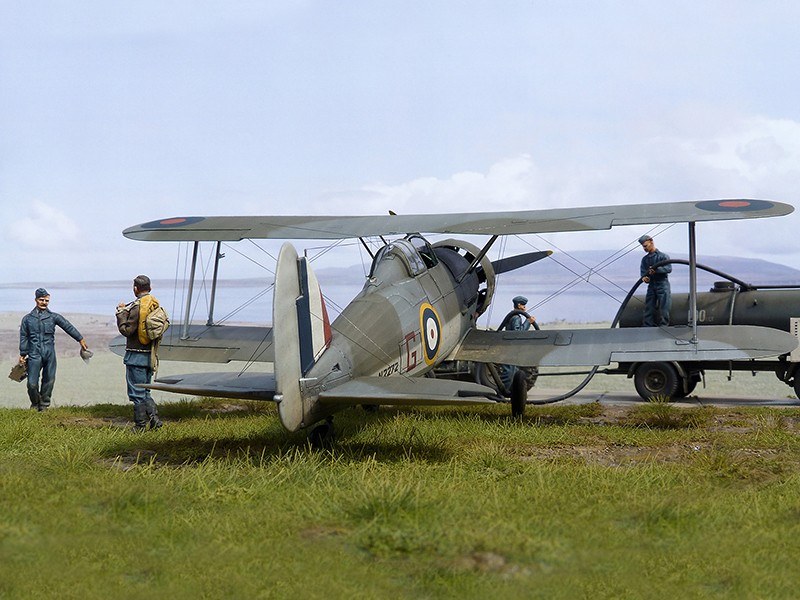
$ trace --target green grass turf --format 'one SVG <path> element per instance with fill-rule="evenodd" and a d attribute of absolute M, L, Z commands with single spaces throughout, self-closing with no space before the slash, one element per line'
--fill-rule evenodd
<path fill-rule="evenodd" d="M 508 407 L 363 411 L 355 408 L 336 416 L 337 440 L 331 451 L 310 450 L 304 433 L 286 434 L 269 403 L 198 401 L 163 405 L 164 429 L 140 434 L 130 433 L 130 407 L 109 405 L 36 411 L 0 409 L 0 598 L 250 598 L 797 598 L 796 568 L 800 557 L 800 411 L 793 409 L 683 409 L 660 403 L 622 410 L 594 405 L 531 408 L 522 422 L 507 418 Z"/>

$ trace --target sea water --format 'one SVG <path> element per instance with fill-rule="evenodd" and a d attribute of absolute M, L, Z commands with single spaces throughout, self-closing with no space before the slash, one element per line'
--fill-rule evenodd
<path fill-rule="evenodd" d="M 572 290 L 553 296 L 556 291 L 537 285 L 535 290 L 523 290 L 529 299 L 528 310 L 541 323 L 564 321 L 581 323 L 611 321 L 616 313 L 624 293 L 609 295 L 594 289 Z M 127 283 L 99 283 L 48 285 L 47 289 L 51 295 L 50 310 L 66 315 L 76 313 L 108 315 L 111 320 L 119 303 L 133 300 L 132 290 Z M 241 323 L 272 324 L 272 288 L 268 286 L 247 285 L 221 288 L 217 293 L 212 316 L 215 323 Z M 28 285 L 3 284 L 0 288 L 0 312 L 27 312 L 34 307 L 34 288 Z M 332 321 L 360 290 L 357 285 L 321 284 L 329 315 Z M 183 322 L 185 315 L 186 293 L 168 286 L 154 289 L 153 293 L 170 314 L 174 322 Z M 193 292 L 191 322 L 207 322 L 210 308 L 210 295 L 207 289 L 201 288 Z M 509 300 L 508 307 L 497 298 L 492 307 L 478 322 L 483 325 L 497 326 L 512 307 Z"/>

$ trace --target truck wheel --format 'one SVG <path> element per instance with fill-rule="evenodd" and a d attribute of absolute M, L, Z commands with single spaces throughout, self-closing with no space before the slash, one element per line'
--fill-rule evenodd
<path fill-rule="evenodd" d="M 511 409 L 512 417 L 517 418 L 521 418 L 524 414 L 527 401 L 528 384 L 526 375 L 523 371 L 519 370 L 513 376 L 511 387 Z"/>
<path fill-rule="evenodd" d="M 634 382 L 636 390 L 640 397 L 648 401 L 656 397 L 671 398 L 676 397 L 679 383 L 679 377 L 677 372 L 673 365 L 667 362 L 648 362 L 640 365 L 636 370 L 634 377 Z"/>
<path fill-rule="evenodd" d="M 674 393 L 673 398 L 684 398 L 688 396 L 693 392 L 696 387 L 698 382 L 691 378 L 680 378 L 675 394 Z M 684 391 L 684 380 L 686 380 L 685 384 L 686 388 L 686 391 Z"/>

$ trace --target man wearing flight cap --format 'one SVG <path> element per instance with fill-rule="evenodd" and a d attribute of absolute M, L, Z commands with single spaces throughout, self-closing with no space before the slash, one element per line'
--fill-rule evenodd
<path fill-rule="evenodd" d="M 526 309 L 528 299 L 520 294 L 512 299 L 514 309 L 503 321 L 500 328 L 512 331 L 527 331 L 530 327 L 535 325 L 535 317 L 527 314 Z M 501 364 L 500 376 L 506 389 L 510 389 L 512 380 L 518 368 L 513 365 Z"/>
<path fill-rule="evenodd" d="M 38 288 L 35 292 L 36 307 L 22 319 L 20 329 L 20 352 L 19 363 L 27 365 L 27 389 L 32 408 L 41 411 L 49 408 L 55 381 L 57 365 L 55 347 L 55 329 L 57 325 L 79 343 L 83 352 L 88 352 L 88 347 L 82 335 L 65 317 L 49 310 L 50 294 L 43 288 Z"/>
<path fill-rule="evenodd" d="M 535 317 L 531 316 L 527 316 L 518 313 L 511 316 L 506 327 L 507 330 L 519 330 L 524 331 L 529 329 L 535 322 Z M 526 297 L 520 295 L 513 298 L 512 301 L 515 311 L 526 311 L 526 307 L 528 300 Z"/>
<path fill-rule="evenodd" d="M 672 265 L 668 264 L 654 267 L 659 263 L 669 260 L 669 256 L 657 249 L 651 236 L 643 235 L 638 240 L 646 253 L 641 261 L 640 270 L 641 281 L 648 284 L 643 320 L 643 326 L 669 326 L 671 301 L 671 291 L 668 276 L 672 269 Z"/>

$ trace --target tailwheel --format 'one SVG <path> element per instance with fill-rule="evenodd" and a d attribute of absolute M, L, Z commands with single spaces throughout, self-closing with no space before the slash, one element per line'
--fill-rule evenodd
<path fill-rule="evenodd" d="M 511 385 L 511 413 L 513 418 L 523 418 L 527 401 L 528 383 L 527 378 L 527 374 L 521 370 L 517 370 L 513 377 Z"/>
<path fill-rule="evenodd" d="M 333 445 L 335 441 L 335 431 L 332 417 L 328 417 L 325 422 L 313 428 L 309 434 L 308 438 L 311 446 L 314 450 L 330 449 Z"/>

